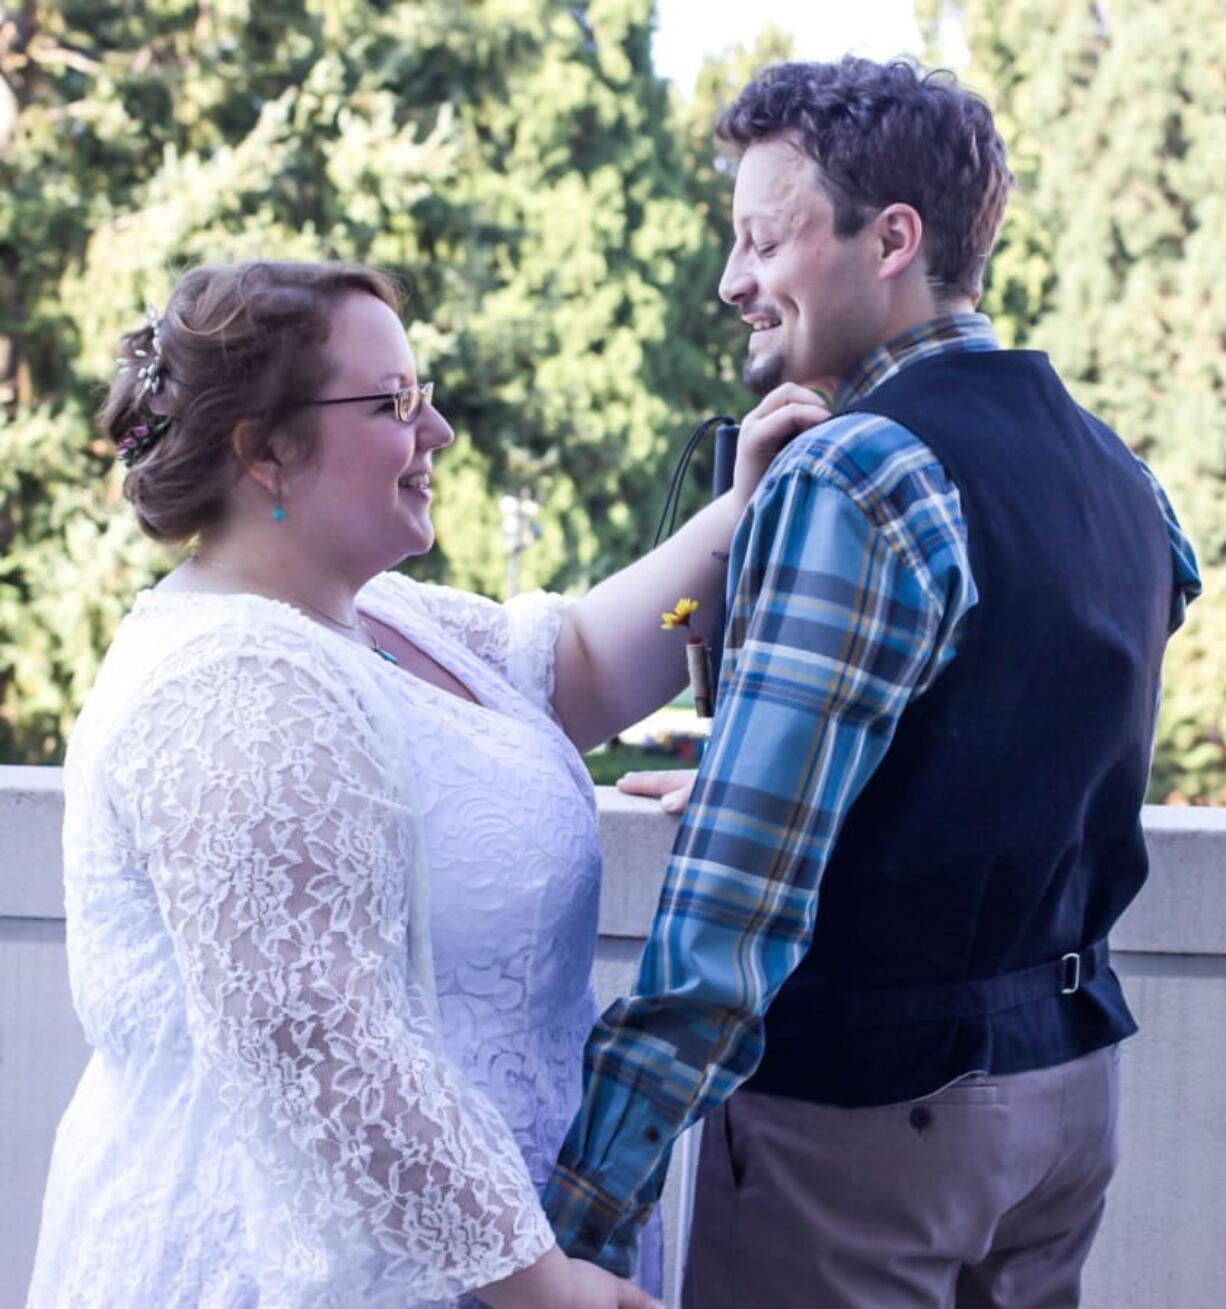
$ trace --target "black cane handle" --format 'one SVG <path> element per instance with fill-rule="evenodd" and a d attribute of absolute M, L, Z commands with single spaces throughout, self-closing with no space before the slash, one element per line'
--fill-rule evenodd
<path fill-rule="evenodd" d="M 713 498 L 717 498 L 732 488 L 739 431 L 739 424 L 726 420 L 716 427 L 714 435 L 713 486 Z M 721 591 L 721 598 L 717 606 L 710 641 L 710 664 L 713 689 L 718 687 L 723 650 L 726 609 Z"/>

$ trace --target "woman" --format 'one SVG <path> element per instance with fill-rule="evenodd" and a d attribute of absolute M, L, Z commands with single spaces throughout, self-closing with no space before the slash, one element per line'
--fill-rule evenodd
<path fill-rule="evenodd" d="M 74 732 L 66 764 L 65 872 L 73 994 L 94 1055 L 57 1135 L 30 1306 L 315 1306 L 451 1304 L 473 1292 L 491 1306 L 645 1306 L 647 1295 L 557 1251 L 535 1194 L 578 1100 L 581 1048 L 593 1013 L 587 984 L 595 933 L 598 861 L 592 792 L 578 755 L 674 693 L 682 678 L 681 650 L 656 628 L 678 593 L 714 598 L 733 524 L 775 449 L 814 417 L 801 402 L 749 420 L 734 489 L 654 553 L 573 604 L 542 596 L 504 607 L 385 571 L 432 546 L 430 462 L 453 437 L 409 351 L 390 284 L 360 266 L 259 264 L 197 268 L 179 281 L 164 317 L 127 336 L 103 421 L 130 470 L 124 486 L 144 529 L 161 542 L 196 542 L 195 552 L 138 603 L 119 630 Z"/>

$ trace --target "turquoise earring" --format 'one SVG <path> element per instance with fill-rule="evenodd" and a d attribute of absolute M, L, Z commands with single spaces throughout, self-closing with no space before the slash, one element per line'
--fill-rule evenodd
<path fill-rule="evenodd" d="M 286 517 L 286 512 L 282 506 L 278 505 L 271 510 L 271 517 L 273 521 L 279 523 L 284 521 Z"/>

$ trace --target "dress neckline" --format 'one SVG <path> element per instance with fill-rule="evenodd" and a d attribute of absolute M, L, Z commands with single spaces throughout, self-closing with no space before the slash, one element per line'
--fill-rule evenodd
<path fill-rule="evenodd" d="M 379 658 L 372 660 L 372 665 L 378 665 L 382 675 L 406 678 L 415 686 L 445 698 L 447 704 L 457 704 L 486 713 L 499 713 L 474 686 L 473 669 L 467 663 L 462 673 L 451 666 L 463 652 L 454 648 L 447 650 L 450 660 L 440 657 L 434 642 L 422 639 L 416 627 L 406 630 L 401 614 L 392 615 L 377 598 L 368 596 L 364 602 L 359 591 L 359 608 L 421 651 L 465 687 L 472 699 L 457 695 L 389 661 Z M 255 603 L 255 608 L 270 607 L 280 613 L 289 615 L 299 625 L 306 624 L 305 630 L 322 634 L 333 642 L 363 652 L 368 659 L 374 652 L 357 644 L 313 619 L 292 603 L 252 591 L 204 591 L 188 590 L 158 591 L 155 586 L 136 593 L 132 613 L 142 608 L 180 608 L 186 605 L 196 606 L 205 601 Z"/>

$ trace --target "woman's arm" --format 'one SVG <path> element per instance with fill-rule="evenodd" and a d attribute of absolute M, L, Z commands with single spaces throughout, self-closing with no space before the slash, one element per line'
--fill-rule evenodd
<path fill-rule="evenodd" d="M 417 819 L 395 786 L 378 737 L 349 689 L 315 665 L 248 640 L 243 648 L 182 672 L 150 694 L 107 776 L 113 803 L 132 809 L 137 843 L 157 892 L 182 976 L 196 1055 L 233 1134 L 251 1157 L 263 1196 L 258 1201 L 260 1282 L 294 1302 L 342 1287 L 347 1298 L 372 1306 L 450 1298 L 532 1267 L 555 1246 L 514 1140 L 497 1112 L 465 1083 L 440 1049 L 423 925 L 422 860 Z"/>
<path fill-rule="evenodd" d="M 729 546 L 739 517 L 773 458 L 794 436 L 815 426 L 830 415 L 817 394 L 788 382 L 772 391 L 742 422 L 732 490 L 701 511 L 660 547 L 611 577 L 565 610 L 556 650 L 554 707 L 568 735 L 582 751 L 596 746 L 674 696 L 686 682 L 684 638 L 661 629 L 661 616 L 684 595 L 699 600 L 699 609 L 691 624 L 698 634 L 710 638 L 712 619 L 723 591 Z"/>

